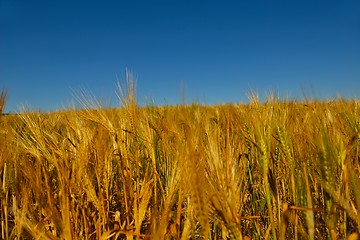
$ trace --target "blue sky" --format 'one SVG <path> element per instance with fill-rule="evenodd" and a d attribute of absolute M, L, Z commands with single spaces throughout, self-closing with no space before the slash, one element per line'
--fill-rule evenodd
<path fill-rule="evenodd" d="M 253 90 L 263 96 L 270 92 L 277 92 L 280 96 L 301 99 L 304 91 L 310 95 L 315 91 L 317 98 L 331 98 L 339 94 L 343 97 L 360 98 L 360 1 L 192 1 L 188 0 L 176 1 L 40 1 L 0 0 L 0 88 L 7 87 L 9 96 L 6 111 L 18 111 L 21 105 L 46 111 L 64 108 L 70 104 L 83 89 L 106 102 L 111 100 L 116 105 L 116 80 L 124 81 L 126 67 L 134 72 L 137 78 L 137 94 L 139 103 L 176 104 L 181 102 L 180 85 L 184 85 L 186 102 L 197 101 L 208 104 L 235 102 L 246 102 L 248 93 Z"/>

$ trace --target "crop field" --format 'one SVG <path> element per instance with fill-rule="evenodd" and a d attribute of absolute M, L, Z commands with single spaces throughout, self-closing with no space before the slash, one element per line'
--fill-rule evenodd
<path fill-rule="evenodd" d="M 329 101 L 311 100 L 300 102 L 287 100 L 283 101 L 270 97 L 262 103 L 255 97 L 247 104 L 231 104 L 215 106 L 205 106 L 198 104 L 171 106 L 153 106 L 139 107 L 136 103 L 133 85 L 129 84 L 128 88 L 120 92 L 121 108 L 104 109 L 94 100 L 84 100 L 84 109 L 44 113 L 33 111 L 16 114 L 2 115 L 0 119 L 0 201 L 1 239 L 241 239 L 358 239 L 360 226 L 360 102 L 354 99 Z M 0 105 L 2 110 L 6 101 L 6 92 L 2 91 Z"/>

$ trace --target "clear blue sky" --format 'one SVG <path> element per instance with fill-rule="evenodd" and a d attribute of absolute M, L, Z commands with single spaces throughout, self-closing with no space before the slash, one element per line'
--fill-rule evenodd
<path fill-rule="evenodd" d="M 246 102 L 248 91 L 256 91 L 262 96 L 271 91 L 297 99 L 301 98 L 303 89 L 310 95 L 314 88 L 317 98 L 331 98 L 339 94 L 344 97 L 360 98 L 360 1 L 213 1 L 184 0 L 180 1 L 50 1 L 0 0 L 0 88 L 7 87 L 9 95 L 6 111 L 18 111 L 20 104 L 48 111 L 62 108 L 75 99 L 72 93 L 86 89 L 105 101 L 112 97 L 115 104 L 116 75 L 123 81 L 126 67 L 137 75 L 137 93 L 140 104 L 153 101 L 157 104 L 176 104 L 181 102 L 180 91 L 181 82 L 185 87 L 185 98 L 187 102 L 197 101 L 208 104 L 234 102 Z"/>

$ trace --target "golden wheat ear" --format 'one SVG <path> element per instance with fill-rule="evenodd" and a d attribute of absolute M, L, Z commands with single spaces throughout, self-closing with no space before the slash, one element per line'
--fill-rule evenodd
<path fill-rule="evenodd" d="M 5 106 L 7 99 L 7 89 L 2 89 L 2 90 L 0 94 L 0 114 L 3 114 L 4 108 L 5 110 Z"/>

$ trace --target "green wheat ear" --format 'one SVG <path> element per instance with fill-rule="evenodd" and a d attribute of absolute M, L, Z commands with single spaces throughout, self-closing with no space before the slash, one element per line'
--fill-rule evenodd
<path fill-rule="evenodd" d="M 7 93 L 8 93 L 6 89 L 2 89 L 0 93 L 0 118 L 1 116 L 2 115 L 5 108 L 6 103 L 7 99 Z"/>

